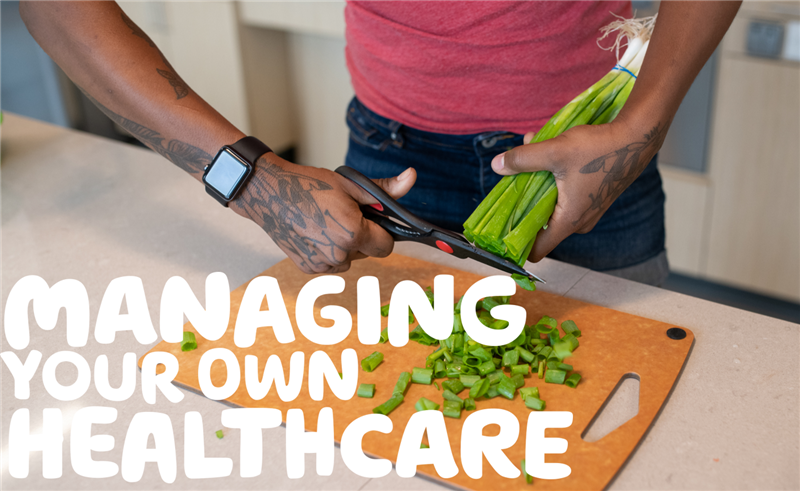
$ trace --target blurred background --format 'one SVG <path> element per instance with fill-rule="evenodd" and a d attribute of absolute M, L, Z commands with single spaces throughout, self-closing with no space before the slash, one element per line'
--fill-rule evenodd
<path fill-rule="evenodd" d="M 664 288 L 748 310 L 800 323 L 800 2 L 745 1 L 729 32 L 690 90 L 673 123 L 659 159 L 666 194 L 667 250 L 672 272 Z M 155 42 L 185 81 L 240 130 L 261 138 L 284 157 L 297 163 L 334 168 L 343 162 L 349 136 L 343 114 L 353 94 L 344 58 L 344 2 L 119 2 L 123 9 Z M 36 44 L 19 18 L 18 2 L 1 1 L 0 105 L 2 110 L 132 143 L 139 144 L 96 109 Z M 633 1 L 638 17 L 657 12 L 658 2 Z"/>

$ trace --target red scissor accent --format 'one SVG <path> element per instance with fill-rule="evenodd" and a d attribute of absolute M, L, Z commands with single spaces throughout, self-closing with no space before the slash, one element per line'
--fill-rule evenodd
<path fill-rule="evenodd" d="M 445 242 L 438 239 L 435 243 L 438 248 L 443 251 L 450 254 L 453 254 L 453 250 L 451 246 Z"/>
<path fill-rule="evenodd" d="M 384 211 L 384 207 L 379 203 L 374 203 L 376 204 L 372 204 L 368 205 L 379 211 Z"/>

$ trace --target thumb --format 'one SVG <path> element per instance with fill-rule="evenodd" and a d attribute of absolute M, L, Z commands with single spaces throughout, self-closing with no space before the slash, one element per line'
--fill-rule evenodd
<path fill-rule="evenodd" d="M 559 144 L 553 140 L 548 140 L 543 142 L 528 144 L 516 147 L 502 154 L 497 155 L 492 162 L 492 168 L 497 174 L 504 175 L 511 175 L 523 172 L 531 172 L 545 170 L 553 172 L 556 166 L 555 151 L 558 148 Z"/>
<path fill-rule="evenodd" d="M 374 179 L 373 181 L 377 184 L 393 198 L 398 199 L 404 196 L 414 185 L 417 177 L 415 169 L 409 167 L 398 176 L 391 178 Z"/>

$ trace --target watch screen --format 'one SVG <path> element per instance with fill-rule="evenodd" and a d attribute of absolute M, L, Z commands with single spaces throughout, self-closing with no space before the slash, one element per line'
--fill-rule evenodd
<path fill-rule="evenodd" d="M 222 151 L 219 155 L 215 162 L 211 167 L 205 177 L 205 181 L 214 188 L 227 199 L 230 199 L 240 181 L 247 171 L 247 167 L 240 161 L 234 157 L 227 151 Z"/>

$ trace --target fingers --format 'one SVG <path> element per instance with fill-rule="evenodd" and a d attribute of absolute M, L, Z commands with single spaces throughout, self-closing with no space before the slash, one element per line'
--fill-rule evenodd
<path fill-rule="evenodd" d="M 408 168 L 398 176 L 390 178 L 376 179 L 372 180 L 391 196 L 395 199 L 399 199 L 407 193 L 415 183 L 416 177 L 416 171 L 412 168 Z M 376 203 L 376 199 L 360 187 L 351 181 L 343 178 L 348 193 L 360 204 L 372 204 Z"/>
<path fill-rule="evenodd" d="M 533 262 L 538 262 L 553 250 L 557 245 L 574 232 L 574 228 L 569 218 L 563 208 L 557 206 L 553 214 L 550 219 L 546 230 L 540 230 L 535 240 L 533 248 L 528 259 Z"/>
<path fill-rule="evenodd" d="M 523 172 L 531 172 L 545 170 L 552 171 L 555 175 L 558 168 L 556 154 L 556 152 L 560 146 L 560 142 L 556 139 L 538 143 L 523 145 L 496 156 L 492 162 L 492 169 L 497 173 L 501 175 L 511 175 Z"/>
<path fill-rule="evenodd" d="M 388 256 L 392 252 L 394 242 L 390 234 L 385 230 L 374 222 L 362 217 L 362 227 L 359 236 L 358 251 L 367 256 L 380 258 Z"/>

